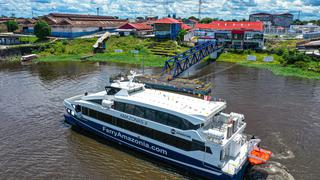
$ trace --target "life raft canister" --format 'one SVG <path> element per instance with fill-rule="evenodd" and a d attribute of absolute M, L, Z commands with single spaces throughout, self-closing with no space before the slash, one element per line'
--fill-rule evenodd
<path fill-rule="evenodd" d="M 257 165 L 266 163 L 270 158 L 272 154 L 272 152 L 268 150 L 263 149 L 258 147 L 256 147 L 249 153 L 249 157 L 248 159 L 251 165 Z"/>

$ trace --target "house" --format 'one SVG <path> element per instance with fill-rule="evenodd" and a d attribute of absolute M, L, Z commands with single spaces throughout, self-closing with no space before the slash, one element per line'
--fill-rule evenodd
<path fill-rule="evenodd" d="M 153 30 L 152 26 L 149 25 L 145 23 L 127 23 L 121 26 L 116 30 L 121 36 L 126 35 L 124 36 L 130 35 L 134 35 L 140 37 L 144 37 L 145 35 L 149 35 L 153 34 Z"/>
<path fill-rule="evenodd" d="M 197 23 L 198 25 L 198 21 L 197 21 L 193 19 L 183 19 L 182 22 L 192 28 L 194 28 Z"/>
<path fill-rule="evenodd" d="M 181 29 L 188 31 L 192 29 L 193 28 L 183 23 L 181 25 Z"/>
<path fill-rule="evenodd" d="M 22 32 L 24 34 L 33 34 L 34 32 L 34 26 L 37 21 L 36 19 L 17 19 L 17 21 L 20 27 L 19 26 L 20 32 Z"/>
<path fill-rule="evenodd" d="M 113 32 L 119 27 L 128 22 L 126 20 L 118 19 L 112 16 L 101 16 L 93 15 L 71 14 L 66 14 L 52 13 L 43 17 L 43 18 L 51 27 L 51 36 L 70 38 L 78 37 L 92 34 L 96 33 L 100 31 L 106 31 Z"/>
<path fill-rule="evenodd" d="M 179 21 L 175 19 L 171 18 L 164 18 L 154 21 L 154 29 L 155 37 L 160 39 L 167 38 L 175 40 L 177 38 L 178 34 L 181 29 L 182 23 Z"/>
<path fill-rule="evenodd" d="M 263 32 L 263 22 L 245 22 L 247 21 L 238 22 L 212 21 L 214 22 L 207 24 L 197 24 L 195 28 L 195 34 L 198 38 L 198 43 L 205 41 L 212 40 L 216 40 L 217 42 L 225 44 L 228 48 L 243 49 L 262 49 L 264 45 Z"/>

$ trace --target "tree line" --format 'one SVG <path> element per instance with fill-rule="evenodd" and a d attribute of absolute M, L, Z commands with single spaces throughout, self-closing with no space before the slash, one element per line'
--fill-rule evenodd
<path fill-rule="evenodd" d="M 38 39 L 42 40 L 49 36 L 50 36 L 51 32 L 51 28 L 48 24 L 48 23 L 42 20 L 38 20 L 40 21 L 37 21 L 34 27 L 34 33 Z M 7 31 L 10 32 L 14 32 L 19 29 L 19 27 L 18 23 L 14 20 L 10 20 L 5 23 L 7 27 Z"/>

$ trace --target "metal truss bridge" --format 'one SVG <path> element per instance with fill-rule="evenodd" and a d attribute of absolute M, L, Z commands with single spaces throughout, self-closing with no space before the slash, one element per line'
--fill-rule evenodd
<path fill-rule="evenodd" d="M 191 48 L 190 49 L 171 58 L 166 61 L 164 66 L 162 70 L 162 77 L 164 77 L 168 80 L 172 80 L 177 77 L 186 70 L 203 59 L 211 54 L 217 52 L 215 53 L 221 52 L 223 46 L 218 46 L 216 42 L 208 41 Z"/>

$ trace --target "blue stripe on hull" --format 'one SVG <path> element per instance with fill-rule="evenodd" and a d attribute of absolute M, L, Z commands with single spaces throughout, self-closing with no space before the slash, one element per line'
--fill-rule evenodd
<path fill-rule="evenodd" d="M 104 126 L 88 120 L 82 120 L 74 117 L 70 115 L 65 115 L 65 119 L 69 124 L 81 127 L 107 139 L 113 141 L 117 143 L 121 142 L 121 145 L 125 145 L 138 151 L 143 152 L 153 157 L 162 161 L 168 162 L 185 170 L 210 179 L 242 179 L 248 162 L 239 173 L 234 176 L 230 176 L 225 174 L 219 169 L 211 165 L 209 169 L 208 169 L 208 164 L 205 165 L 207 166 L 203 166 L 203 162 L 176 152 L 162 147 L 158 145 L 148 142 L 141 140 L 152 146 L 158 147 L 165 150 L 168 154 L 162 155 L 144 146 L 139 145 L 127 140 L 117 136 L 110 135 L 102 131 Z M 178 161 L 183 163 L 188 164 L 204 169 L 204 170 L 199 169 L 190 167 L 180 163 L 174 161 Z M 129 137 L 133 139 L 137 139 L 137 138 L 122 132 L 120 132 L 123 136 Z M 119 133 L 119 131 L 108 127 L 104 127 L 114 132 Z M 205 170 L 209 170 L 211 172 L 205 171 Z"/>

